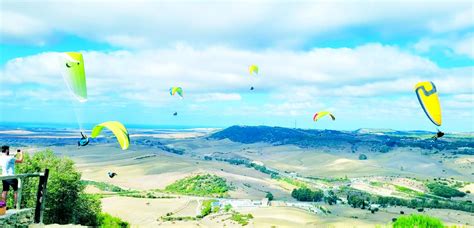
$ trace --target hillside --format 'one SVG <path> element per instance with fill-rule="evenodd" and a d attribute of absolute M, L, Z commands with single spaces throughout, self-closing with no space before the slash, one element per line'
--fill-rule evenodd
<path fill-rule="evenodd" d="M 463 137 L 443 138 L 437 141 L 433 141 L 429 136 L 429 132 L 421 131 L 412 131 L 408 132 L 392 131 L 357 130 L 352 132 L 348 131 L 322 130 L 292 129 L 279 127 L 257 126 L 233 126 L 212 134 L 210 138 L 219 140 L 226 139 L 236 142 L 248 144 L 253 143 L 267 143 L 275 145 L 283 145 L 292 144 L 304 148 L 313 148 L 330 147 L 333 149 L 349 149 L 353 152 L 363 149 L 375 152 L 387 152 L 397 147 L 410 147 L 431 150 L 438 152 L 450 152 L 458 154 L 474 154 L 474 139 L 470 137 Z M 389 134 L 384 134 L 381 132 L 389 132 Z"/>

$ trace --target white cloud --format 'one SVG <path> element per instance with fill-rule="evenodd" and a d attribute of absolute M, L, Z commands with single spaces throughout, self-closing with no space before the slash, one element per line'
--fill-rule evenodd
<path fill-rule="evenodd" d="M 452 52 L 458 55 L 463 55 L 467 56 L 472 59 L 474 59 L 474 33 L 470 33 L 460 38 L 423 38 L 413 45 L 413 48 L 417 51 L 423 53 L 429 52 L 434 48 L 447 48 Z"/>
<path fill-rule="evenodd" d="M 309 41 L 316 36 L 329 32 L 357 26 L 374 27 L 385 33 L 391 32 L 397 35 L 400 31 L 427 30 L 437 31 L 446 27 L 454 29 L 466 27 L 466 22 L 472 22 L 466 9 L 472 9 L 472 4 L 468 1 L 458 1 L 454 4 L 450 2 L 433 1 L 419 2 L 377 2 L 359 1 L 343 2 L 315 1 L 302 2 L 266 1 L 179 2 L 171 1 L 85 1 L 64 3 L 64 1 L 52 0 L 39 2 L 19 0 L 2 2 L 2 26 L 7 25 L 8 30 L 2 30 L 2 34 L 9 34 L 14 38 L 37 42 L 36 38 L 42 41 L 46 35 L 55 32 L 74 35 L 101 42 L 107 42 L 115 46 L 136 48 L 152 46 L 157 47 L 167 47 L 181 41 L 195 45 L 212 44 L 240 45 L 274 47 L 297 46 Z M 22 26 L 14 27 L 18 19 L 23 22 Z M 445 26 L 446 18 L 451 21 L 449 26 Z M 132 30 L 134 36 L 128 35 Z"/>
<path fill-rule="evenodd" d="M 454 49 L 455 52 L 459 54 L 463 54 L 468 56 L 472 59 L 474 59 L 474 33 L 471 33 L 470 35 L 456 43 L 453 49 Z"/>
<path fill-rule="evenodd" d="M 0 27 L 1 40 L 5 41 L 9 40 L 13 42 L 18 42 L 16 39 L 27 42 L 31 42 L 36 45 L 40 45 L 44 43 L 43 36 L 50 32 L 51 28 L 41 21 L 34 17 L 29 16 L 28 14 L 24 14 L 6 10 L 2 9 L 1 11 L 0 22 L 1 26 Z M 40 37 L 39 39 L 36 37 Z"/>
<path fill-rule="evenodd" d="M 425 80 L 434 81 L 447 108 L 454 110 L 457 104 L 460 110 L 465 110 L 471 102 L 459 99 L 458 95 L 462 97 L 472 95 L 474 85 L 472 76 L 474 68 L 441 69 L 429 60 L 403 51 L 395 47 L 376 44 L 370 44 L 352 48 L 323 48 L 306 51 L 284 51 L 280 50 L 250 51 L 224 47 L 214 47 L 198 49 L 183 45 L 165 49 L 151 49 L 143 51 L 83 52 L 88 83 L 89 104 L 103 104 L 108 106 L 123 107 L 138 105 L 154 108 L 161 107 L 189 108 L 198 112 L 208 112 L 210 106 L 227 116 L 274 116 L 281 118 L 287 115 L 303 118 L 319 110 L 332 110 L 344 119 L 355 118 L 380 118 L 380 114 L 389 115 L 395 111 L 399 117 L 412 115 L 419 105 L 414 97 L 413 87 L 416 82 Z M 61 76 L 56 53 L 45 53 L 11 60 L 0 69 L 0 84 L 15 93 L 0 93 L 1 102 L 59 102 L 70 98 Z M 179 100 L 169 96 L 168 89 L 172 86 L 182 86 L 185 91 L 185 99 Z M 248 75 L 248 65 L 258 63 L 260 70 L 257 76 Z M 240 101 L 238 108 L 230 102 L 222 102 L 220 107 L 218 101 Z M 254 86 L 257 90 L 249 91 L 249 86 Z M 252 96 L 251 101 L 243 99 Z M 221 109 L 227 103 L 230 107 Z"/>
<path fill-rule="evenodd" d="M 240 94 L 236 93 L 204 93 L 191 98 L 199 102 L 218 101 L 240 101 L 242 98 Z"/>
<path fill-rule="evenodd" d="M 447 32 L 456 30 L 460 30 L 468 28 L 472 28 L 474 25 L 473 14 L 474 16 L 474 5 L 471 1 L 464 9 L 465 10 L 460 11 L 455 14 L 447 15 L 433 19 L 429 24 L 429 28 L 436 32 Z"/>

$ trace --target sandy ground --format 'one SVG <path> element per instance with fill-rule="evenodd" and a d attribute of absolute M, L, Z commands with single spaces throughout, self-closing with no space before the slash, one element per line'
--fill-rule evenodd
<path fill-rule="evenodd" d="M 119 217 L 137 227 L 155 227 L 161 223 L 157 219 L 169 212 L 173 212 L 186 206 L 192 199 L 188 198 L 159 199 L 145 199 L 141 198 L 119 197 L 102 198 L 102 207 L 103 211 L 115 216 Z"/>

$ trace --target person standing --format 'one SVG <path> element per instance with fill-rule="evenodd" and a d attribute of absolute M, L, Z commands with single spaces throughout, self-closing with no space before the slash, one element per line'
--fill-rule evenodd
<path fill-rule="evenodd" d="M 15 164 L 18 163 L 22 163 L 23 161 L 23 154 L 20 149 L 17 151 L 19 156 L 17 159 L 15 156 L 10 156 L 9 146 L 5 145 L 1 148 L 2 153 L 0 156 L 0 165 L 2 169 L 2 176 L 8 176 L 15 175 Z M 3 187 L 2 198 L 2 199 L 5 203 L 7 199 L 7 196 L 10 186 L 13 188 L 15 205 L 16 205 L 17 201 L 18 179 L 9 179 L 5 180 L 2 180 Z"/>

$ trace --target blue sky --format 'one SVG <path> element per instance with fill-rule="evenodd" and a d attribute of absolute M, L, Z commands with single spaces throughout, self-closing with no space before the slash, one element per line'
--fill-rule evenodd
<path fill-rule="evenodd" d="M 80 2 L 7 0 L 1 2 L 0 55 L 0 118 L 1 122 L 59 123 L 94 123 L 109 120 L 119 120 L 125 124 L 199 126 L 223 127 L 233 125 L 266 125 L 294 127 L 328 129 L 389 128 L 404 130 L 436 130 L 420 108 L 413 90 L 414 83 L 428 79 L 437 85 L 443 110 L 443 131 L 474 131 L 474 50 L 474 31 L 473 4 L 469 1 L 403 1 L 399 2 L 349 1 L 205 1 L 198 2 L 180 1 L 84 1 Z M 72 98 L 61 76 L 58 61 L 58 53 L 66 51 L 80 51 L 84 55 L 89 97 L 86 103 L 80 104 Z M 322 110 L 332 111 L 337 117 L 336 121 L 323 120 L 317 123 L 312 123 L 312 114 Z M 185 98 L 181 100 L 169 96 L 168 88 L 175 85 L 185 89 Z M 259 64 L 260 72 L 256 78 L 247 73 L 250 64 Z M 178 111 L 178 117 L 172 116 L 173 111 Z"/>

